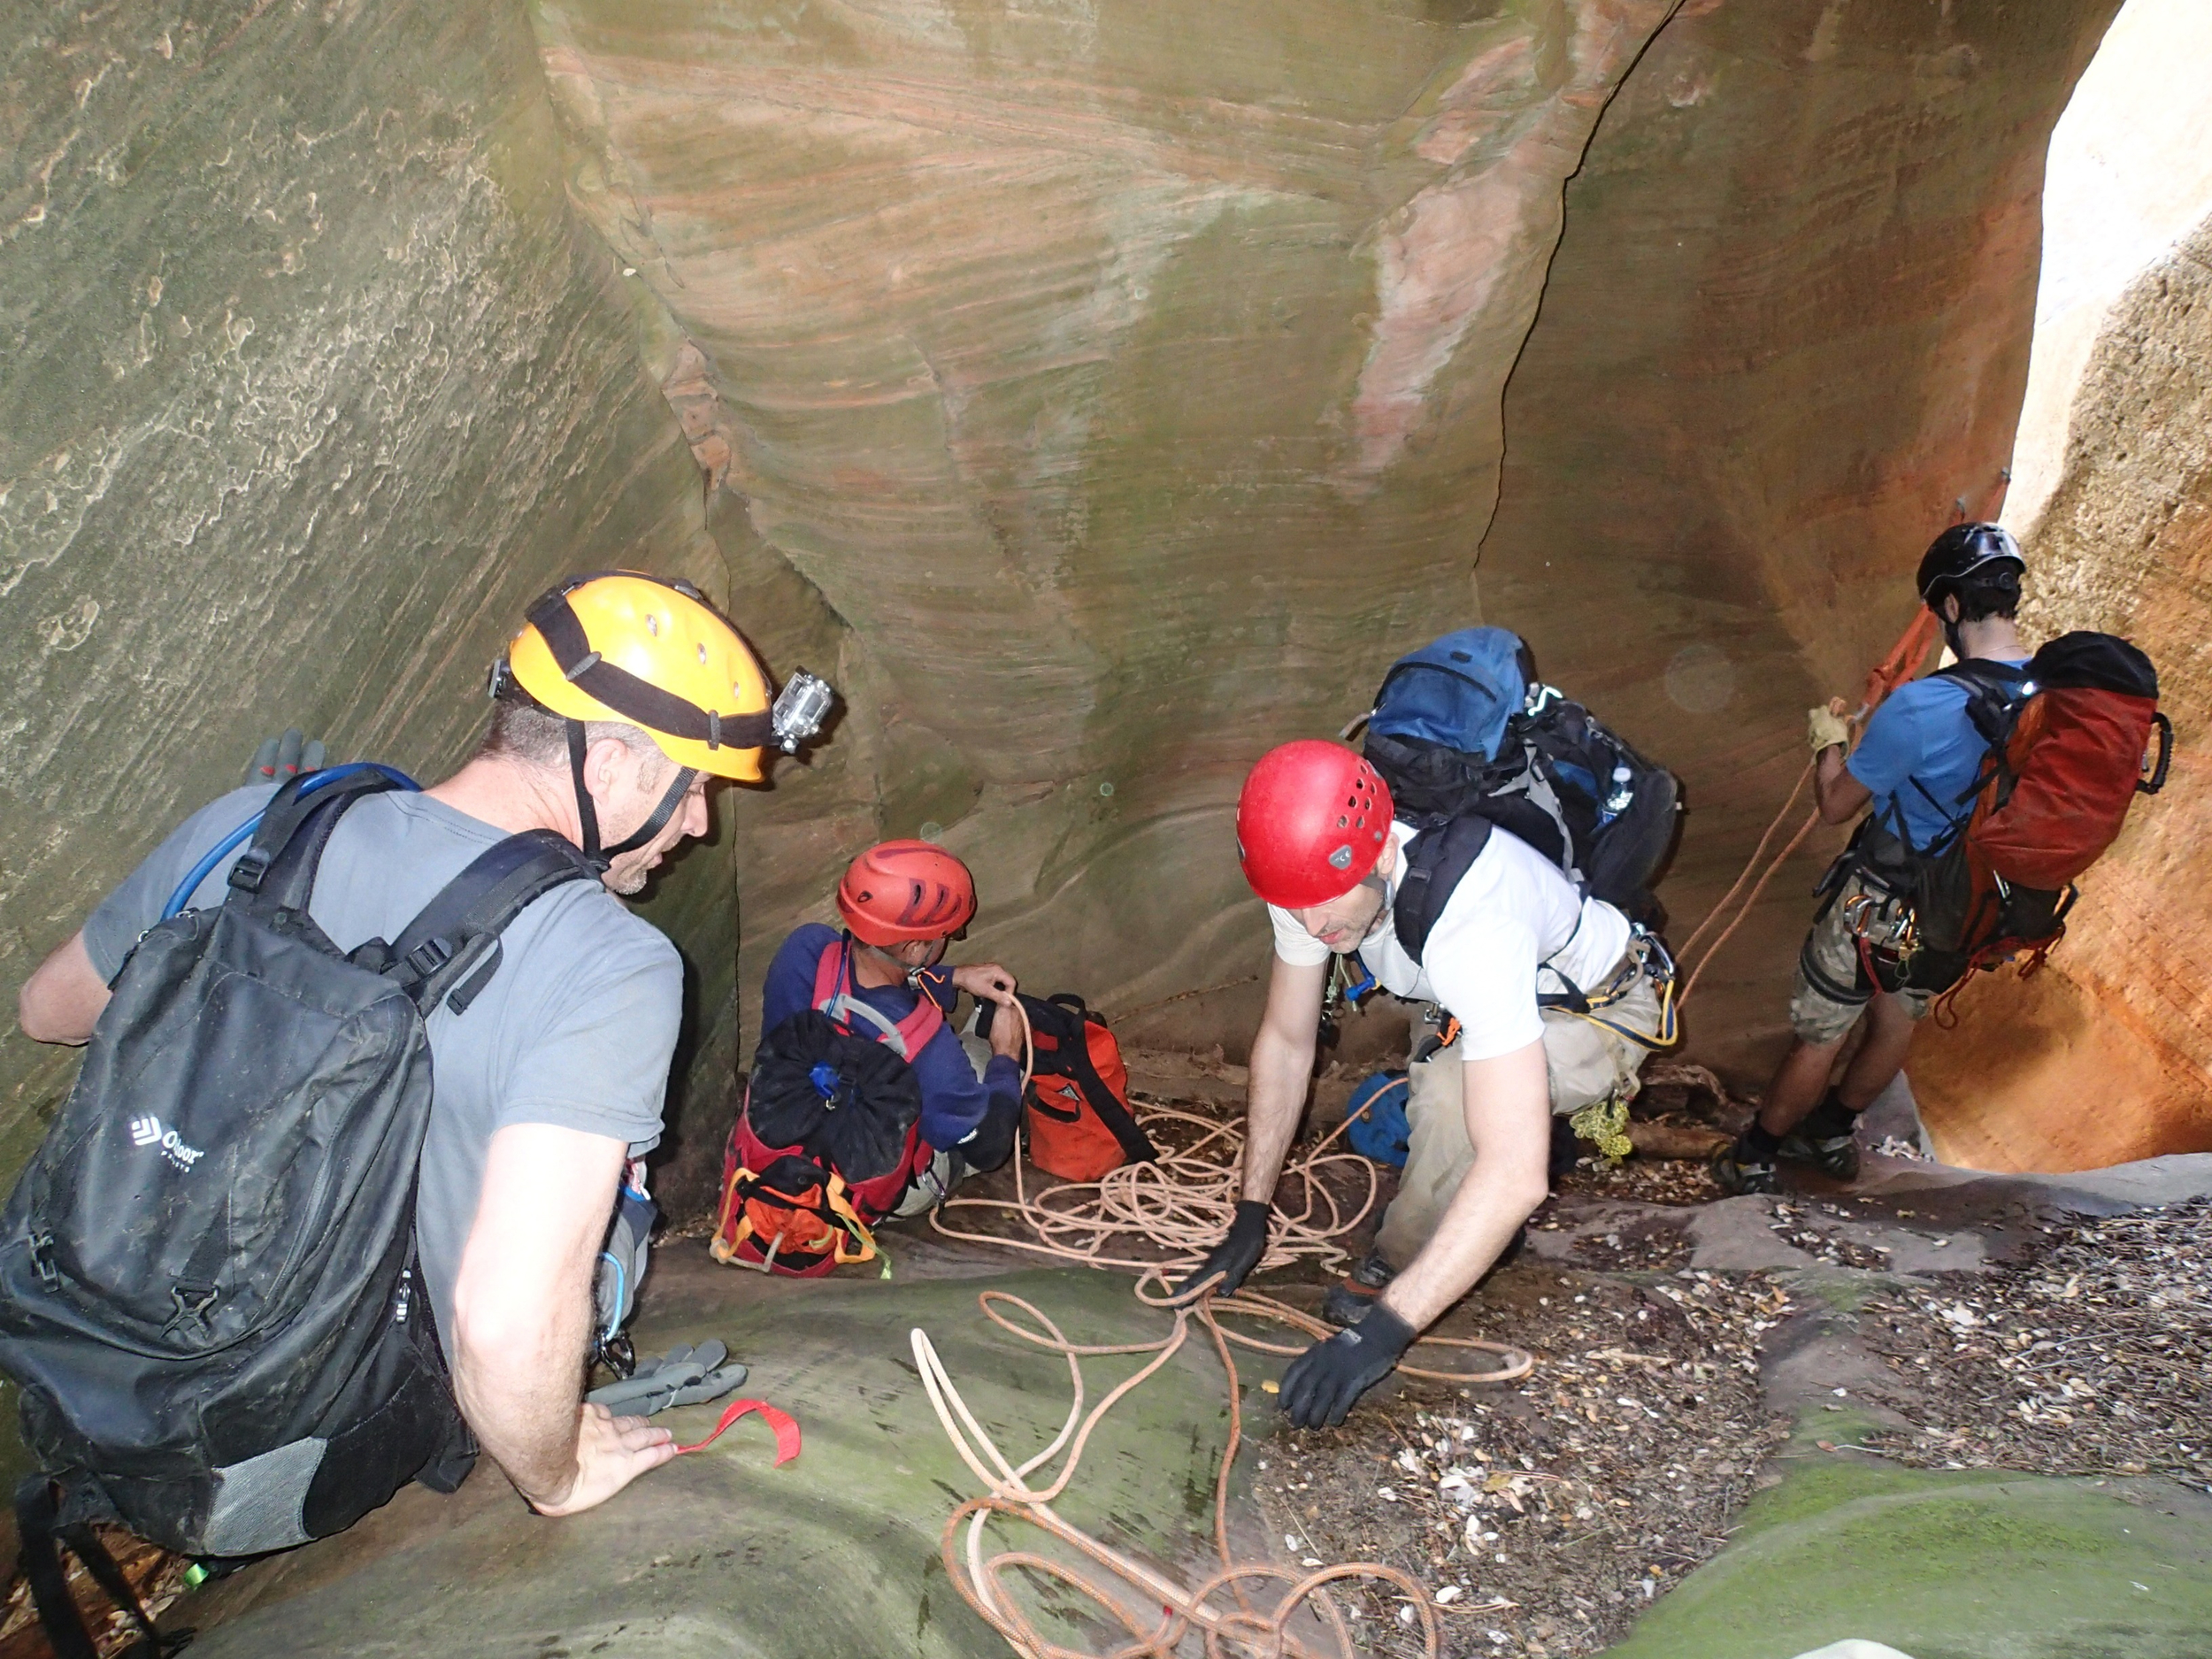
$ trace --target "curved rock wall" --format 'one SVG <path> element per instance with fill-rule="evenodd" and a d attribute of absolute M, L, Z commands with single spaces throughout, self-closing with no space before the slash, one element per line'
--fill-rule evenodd
<path fill-rule="evenodd" d="M 374 756 L 431 777 L 463 754 L 482 717 L 481 675 L 526 599 L 560 572 L 628 560 L 724 588 L 723 559 L 704 526 L 699 476 L 667 405 L 645 373 L 610 257 L 567 212 L 557 167 L 558 142 L 526 21 L 508 7 L 280 6 L 227 0 L 93 9 L 13 0 L 0 13 L 0 978 L 12 987 L 181 814 L 237 782 L 258 738 L 294 723 L 326 737 L 335 756 Z M 694 849 L 648 911 L 684 941 L 709 1010 L 727 996 L 727 829 L 719 846 Z M 15 1169 L 75 1072 L 74 1053 L 29 1044 L 7 1019 L 0 1041 L 0 1171 Z"/>
<path fill-rule="evenodd" d="M 2024 626 L 2038 640 L 2078 626 L 2124 634 L 2150 652 L 2161 672 L 2162 704 L 2177 728 L 2177 751 L 2165 792 L 2138 802 L 2117 844 L 2087 875 L 2066 937 L 2041 973 L 2023 983 L 2008 970 L 1979 978 L 1959 1000 L 1959 1029 L 1920 1033 L 1909 1071 L 1936 1146 L 1947 1159 L 1995 1170 L 2068 1171 L 2170 1152 L 2212 1150 L 2212 998 L 2201 957 L 2212 919 L 2202 847 L 2212 819 L 2212 663 L 2208 663 L 2208 615 L 2212 613 L 2212 222 L 2132 286 L 2112 313 L 2074 400 L 2065 470 L 2025 548 L 2032 570 Z"/>
<path fill-rule="evenodd" d="M 1919 0 L 1774 0 L 1687 8 L 1660 37 L 1607 112 L 1567 196 L 1566 227 L 1537 323 L 1508 388 L 1503 489 L 1479 568 L 1486 617 L 1526 632 L 1543 666 L 1684 777 L 1691 814 L 1664 898 L 1678 942 L 1733 881 L 1805 764 L 1803 710 L 1832 695 L 1852 695 L 1916 611 L 1910 575 L 1932 534 L 1961 514 L 1995 511 L 2024 380 L 2033 309 L 2044 143 L 2117 0 L 2068 9 L 1924 4 Z M 1821 830 L 1782 871 L 1701 983 L 1686 1023 L 1696 1054 L 1759 1083 L 1786 1039 L 1789 971 L 1810 914 L 1809 887 L 1844 833 Z"/>
<path fill-rule="evenodd" d="M 1228 814 L 1243 767 L 1271 741 L 1341 726 L 1399 649 L 1479 615 L 1470 573 L 1482 548 L 1482 611 L 1531 634 L 1548 668 L 1686 774 L 1696 810 L 1669 902 L 1693 918 L 1740 863 L 1794 768 L 1798 710 L 1855 676 L 1906 615 L 1896 578 L 1954 499 L 1985 494 L 2007 450 L 2025 349 L 2042 144 L 2110 0 L 2053 14 L 1980 0 L 1327 0 L 1185 7 L 921 0 L 423 10 L 165 3 L 119 14 L 14 0 L 1 85 L 0 625 L 10 688 L 0 731 L 0 954 L 19 977 L 183 808 L 224 786 L 259 734 L 291 721 L 425 772 L 450 763 L 473 732 L 475 678 L 526 595 L 559 571 L 635 562 L 722 590 L 775 664 L 831 672 L 849 707 L 816 762 L 726 805 L 723 839 L 687 855 L 650 903 L 695 965 L 690 1095 L 676 1122 L 676 1202 L 703 1198 L 755 982 L 775 941 L 874 835 L 934 833 L 977 864 L 987 910 L 972 947 L 1160 1028 L 1240 1037 L 1265 944 L 1233 860 Z M 1803 903 L 1794 870 L 1700 993 L 1699 1045 L 1726 1059 L 1770 1042 Z M 11 1034 L 0 1052 L 0 1163 L 20 1157 L 71 1065 Z"/>

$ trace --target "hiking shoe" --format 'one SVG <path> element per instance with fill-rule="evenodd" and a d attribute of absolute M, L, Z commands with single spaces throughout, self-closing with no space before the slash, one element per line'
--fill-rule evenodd
<path fill-rule="evenodd" d="M 1778 1188 L 1777 1169 L 1773 1162 L 1759 1162 L 1748 1156 L 1740 1141 L 1715 1154 L 1708 1165 L 1716 1181 L 1724 1192 L 1735 1195 L 1774 1193 Z"/>
<path fill-rule="evenodd" d="M 1815 1140 L 1799 1132 L 1782 1139 L 1778 1155 L 1780 1158 L 1811 1166 L 1841 1182 L 1856 1179 L 1861 1166 L 1860 1150 L 1854 1133 Z"/>
<path fill-rule="evenodd" d="M 1396 1271 L 1379 1251 L 1371 1248 L 1342 1280 L 1332 1287 L 1322 1307 L 1322 1318 L 1342 1328 L 1357 1323 L 1375 1304 L 1375 1299 L 1394 1279 Z"/>

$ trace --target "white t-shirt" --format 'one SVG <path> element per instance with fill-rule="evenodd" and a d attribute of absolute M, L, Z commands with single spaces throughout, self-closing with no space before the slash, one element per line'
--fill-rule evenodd
<path fill-rule="evenodd" d="M 1494 1058 L 1540 1040 L 1543 1030 L 1535 996 L 1562 991 L 1561 973 L 1586 992 L 1598 988 L 1625 951 L 1631 936 L 1629 921 L 1620 910 L 1597 899 L 1584 900 L 1555 864 L 1509 833 L 1496 829 L 1448 900 L 1417 964 L 1400 945 L 1387 903 L 1379 928 L 1360 945 L 1358 954 L 1382 987 L 1402 998 L 1437 1003 L 1459 1020 L 1463 1030 L 1462 1056 L 1470 1060 Z M 1278 957 L 1293 965 L 1322 965 L 1332 953 L 1286 910 L 1269 905 Z M 1391 827 L 1402 869 L 1412 827 L 1399 821 Z"/>

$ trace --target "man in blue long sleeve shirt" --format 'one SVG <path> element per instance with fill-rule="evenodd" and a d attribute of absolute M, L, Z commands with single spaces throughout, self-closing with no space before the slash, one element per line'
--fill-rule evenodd
<path fill-rule="evenodd" d="M 941 1025 L 911 1062 L 922 1094 L 921 1137 L 934 1151 L 962 1148 L 970 1167 L 993 1168 L 1002 1160 L 1019 1102 L 1019 1030 L 1015 1021 L 994 1021 L 994 1032 L 1005 1032 L 979 1078 L 952 1024 Z M 910 989 L 904 970 L 874 959 L 882 954 L 856 941 L 852 964 L 853 993 L 895 1024 L 911 1015 L 921 995 L 929 995 L 950 1017 L 959 990 L 996 1002 L 999 983 L 1011 995 L 1012 981 L 994 964 L 949 969 L 941 965 L 921 969 Z M 812 1004 L 812 990 L 821 953 L 840 941 L 840 933 L 822 924 L 806 924 L 795 930 L 779 949 L 765 977 L 761 1030 L 765 1033 Z"/>
<path fill-rule="evenodd" d="M 895 1026 L 911 1016 L 925 995 L 949 1017 L 958 992 L 1003 1004 L 1014 1002 L 1015 980 L 995 963 L 947 968 L 941 958 L 975 913 L 972 876 L 957 858 L 926 842 L 894 841 L 870 849 L 854 861 L 840 885 L 837 903 L 848 930 L 842 934 L 823 924 L 803 924 L 785 941 L 770 966 L 764 987 L 762 1033 L 766 1033 L 814 1005 L 825 952 L 842 951 L 838 979 L 841 990 Z M 902 1212 L 936 1202 L 968 1171 L 996 1169 L 1010 1152 L 1020 1110 L 1021 1023 L 1007 1018 L 992 1022 L 991 1054 L 980 1074 L 948 1018 L 909 1059 L 923 1102 L 918 1134 L 933 1156 Z"/>

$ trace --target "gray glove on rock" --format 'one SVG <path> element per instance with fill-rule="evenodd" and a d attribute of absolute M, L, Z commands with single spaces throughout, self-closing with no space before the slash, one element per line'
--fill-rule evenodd
<path fill-rule="evenodd" d="M 727 1361 L 727 1348 L 720 1340 L 710 1340 L 695 1348 L 687 1345 L 641 1361 L 632 1376 L 591 1390 L 585 1397 L 588 1402 L 606 1406 L 616 1417 L 649 1417 L 668 1408 L 706 1402 L 732 1392 L 745 1381 L 749 1373 L 745 1364 Z"/>
<path fill-rule="evenodd" d="M 280 737 L 264 739 L 249 764 L 244 780 L 247 785 L 273 781 L 280 784 L 299 774 L 321 770 L 326 763 L 326 749 L 321 740 L 306 740 L 299 728 L 289 728 Z"/>

